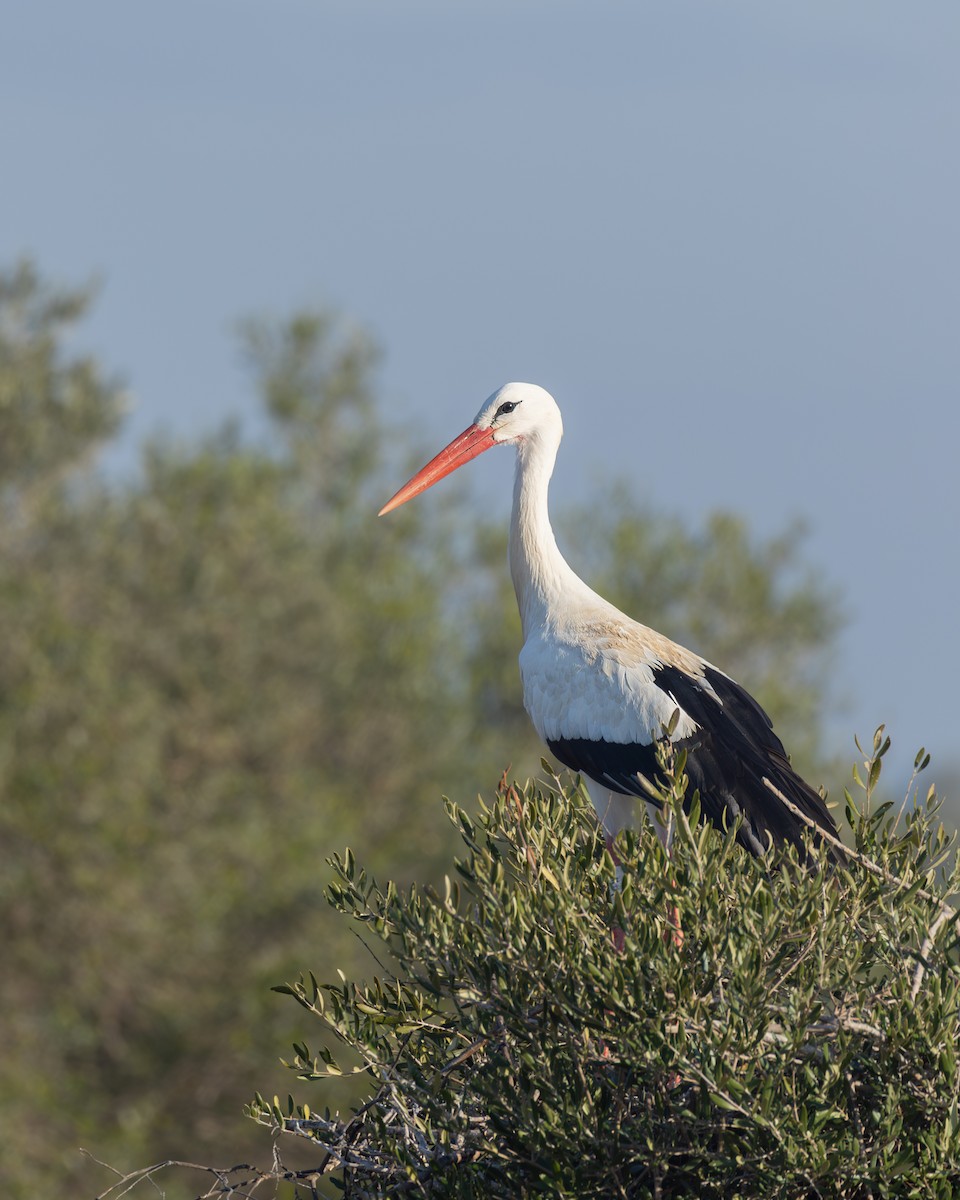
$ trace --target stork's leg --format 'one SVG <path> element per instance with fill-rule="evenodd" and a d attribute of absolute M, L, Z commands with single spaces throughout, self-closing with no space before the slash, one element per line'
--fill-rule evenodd
<path fill-rule="evenodd" d="M 681 917 L 678 905 L 674 903 L 667 906 L 666 925 L 663 934 L 664 943 L 679 949 L 684 945 L 684 935 L 681 924 Z M 619 888 L 621 880 L 621 864 L 615 848 L 615 838 L 608 834 L 605 840 L 605 845 L 617 868 L 617 878 L 614 886 Z M 625 941 L 625 933 L 619 926 L 613 925 L 610 930 L 615 950 L 619 953 L 623 952 Z"/>
<path fill-rule="evenodd" d="M 605 841 L 606 848 L 616 866 L 617 872 L 615 887 L 619 888 L 622 874 L 620 860 L 615 848 L 615 835 L 607 834 Z M 618 926 L 614 924 L 611 928 L 611 934 L 614 947 L 617 953 L 623 953 L 625 942 L 625 932 Z"/>
<path fill-rule="evenodd" d="M 680 949 L 684 943 L 684 935 L 681 924 L 681 917 L 679 908 L 676 903 L 672 903 L 667 906 L 666 920 L 668 925 L 664 932 L 664 941 L 668 946 L 672 943 L 675 948 Z M 654 825 L 665 848 L 667 857 L 671 857 L 673 840 L 675 833 L 675 824 L 672 813 L 665 818 L 661 810 L 656 810 L 654 816 Z"/>
<path fill-rule="evenodd" d="M 613 792 L 591 781 L 589 785 L 590 795 L 606 833 L 605 844 L 615 864 L 617 871 L 615 887 L 620 887 L 622 875 L 621 863 L 615 849 L 615 840 L 620 831 L 626 828 L 636 827 L 638 802 L 636 797 Z M 684 936 L 681 924 L 679 907 L 674 902 L 666 907 L 666 926 L 663 936 L 664 943 L 680 949 L 684 943 Z M 648 802 L 648 811 L 669 858 L 674 834 L 674 824 L 671 818 L 664 822 L 661 811 Z M 622 952 L 625 938 L 624 931 L 618 927 L 612 927 L 612 938 L 616 951 Z"/>
<path fill-rule="evenodd" d="M 664 940 L 666 944 L 672 943 L 675 948 L 679 949 L 683 947 L 685 938 L 681 923 L 681 917 L 679 907 L 674 903 L 667 908 L 667 928 L 664 932 Z"/>

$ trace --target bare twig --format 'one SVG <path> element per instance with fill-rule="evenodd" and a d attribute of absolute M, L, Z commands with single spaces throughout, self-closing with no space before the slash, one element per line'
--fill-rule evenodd
<path fill-rule="evenodd" d="M 818 823 L 808 816 L 765 776 L 762 782 L 793 814 L 799 818 L 816 833 L 819 838 L 840 851 L 847 858 L 856 861 L 871 873 L 900 889 L 906 890 L 909 886 L 905 880 L 876 863 L 859 852 L 845 845 L 842 840 L 826 831 Z M 928 901 L 936 904 L 949 915 L 954 915 L 956 910 L 930 891 L 920 888 L 915 893 Z"/>
<path fill-rule="evenodd" d="M 95 1200 L 115 1200 L 130 1193 L 140 1183 L 149 1182 L 159 1191 L 154 1176 L 163 1171 L 176 1168 L 193 1171 L 214 1177 L 215 1181 L 207 1190 L 200 1194 L 200 1200 L 208 1200 L 222 1196 L 251 1197 L 262 1184 L 270 1182 L 308 1182 L 318 1174 L 315 1168 L 304 1171 L 273 1170 L 265 1172 L 246 1164 L 239 1164 L 230 1168 L 216 1168 L 181 1160 L 170 1159 L 124 1174 L 98 1159 L 87 1150 L 80 1151 L 92 1161 L 119 1176 L 116 1182 L 98 1196 Z M 238 1174 L 245 1177 L 234 1179 Z"/>
<path fill-rule="evenodd" d="M 953 914 L 953 910 L 944 906 L 930 927 L 918 953 L 918 960 L 911 989 L 911 999 L 916 999 L 921 987 L 927 964 L 927 959 L 934 946 L 936 938 L 944 924 Z"/>

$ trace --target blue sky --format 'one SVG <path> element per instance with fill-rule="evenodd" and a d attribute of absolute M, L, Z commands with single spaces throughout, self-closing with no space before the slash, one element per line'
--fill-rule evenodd
<path fill-rule="evenodd" d="M 924 742 L 943 766 L 959 763 L 956 698 L 960 415 L 960 7 L 954 1 L 818 3 L 483 2 L 176 0 L 150 7 L 123 0 L 36 0 L 7 8 L 0 48 L 0 262 L 31 254 L 45 273 L 69 283 L 99 277 L 102 295 L 81 339 L 126 379 L 136 402 L 116 466 L 146 433 L 162 428 L 188 434 L 253 405 L 233 331 L 238 317 L 331 303 L 373 330 L 387 352 L 381 379 L 393 420 L 409 423 L 432 449 L 460 430 L 492 389 L 512 377 L 541 383 L 557 395 L 568 429 L 553 489 L 555 503 L 582 498 L 601 477 L 628 478 L 637 496 L 696 521 L 715 506 L 743 512 L 759 532 L 772 534 L 797 515 L 810 525 L 807 556 L 842 591 L 849 620 L 836 665 L 837 692 L 851 704 L 834 737 L 842 751 L 886 720 L 901 769 Z M 505 515 L 510 463 L 489 455 L 473 468 L 479 498 Z"/>

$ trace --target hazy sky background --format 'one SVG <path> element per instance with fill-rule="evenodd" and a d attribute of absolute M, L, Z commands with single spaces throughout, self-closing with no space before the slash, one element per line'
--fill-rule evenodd
<path fill-rule="evenodd" d="M 837 690 L 852 706 L 837 724 L 835 744 L 852 756 L 852 736 L 887 721 L 902 769 L 924 742 L 941 765 L 957 764 L 960 396 L 960 3 L 877 0 L 844 3 L 672 2 L 265 0 L 174 0 L 150 6 L 119 0 L 2 2 L 0 49 L 0 263 L 30 253 L 44 273 L 69 284 L 100 276 L 103 291 L 80 341 L 126 378 L 137 403 L 114 467 L 133 462 L 133 446 L 158 427 L 188 434 L 253 405 L 232 327 L 239 316 L 329 302 L 374 331 L 387 353 L 381 379 L 395 418 L 415 425 L 432 451 L 465 426 L 489 391 L 510 378 L 538 381 L 557 395 L 568 430 L 553 489 L 554 504 L 584 496 L 600 476 L 628 478 L 637 496 L 698 522 L 714 506 L 738 510 L 767 535 L 799 515 L 811 526 L 806 555 L 842 593 L 849 620 L 836 665 Z M 508 510 L 509 455 L 490 455 L 472 468 L 478 496 L 494 511 Z"/>

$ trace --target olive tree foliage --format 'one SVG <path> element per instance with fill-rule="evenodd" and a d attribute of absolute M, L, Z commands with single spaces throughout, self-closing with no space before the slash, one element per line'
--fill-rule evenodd
<path fill-rule="evenodd" d="M 7 1194 L 95 1192 L 104 1178 L 77 1150 L 123 1167 L 172 1155 L 217 1160 L 255 1156 L 263 1132 L 235 1118 L 254 1089 L 281 1088 L 280 1048 L 301 1034 L 300 1014 L 268 989 L 305 968 L 359 970 L 361 947 L 323 899 L 331 851 L 348 842 L 400 886 L 438 884 L 457 835 L 441 814 L 441 794 L 464 806 L 511 762 L 520 775 L 538 772 L 540 748 L 521 708 L 516 662 L 520 632 L 506 572 L 503 530 L 483 524 L 458 481 L 379 522 L 373 514 L 424 454 L 386 427 L 377 403 L 376 351 L 366 336 L 325 311 L 243 323 L 240 341 L 263 403 L 265 431 L 255 442 L 232 426 L 187 442 L 150 441 L 130 482 L 109 484 L 96 473 L 96 451 L 120 429 L 125 393 L 99 363 L 74 348 L 91 291 L 51 286 L 28 263 L 0 274 L 0 998 L 5 1017 L 0 1024 L 0 1183 Z M 775 560 L 744 534 L 742 563 L 774 577 L 750 651 L 763 694 L 802 600 L 813 614 L 795 642 L 814 655 L 833 637 L 833 601 L 820 585 L 796 575 L 795 545 Z M 676 552 L 689 563 L 683 585 L 717 609 L 703 585 L 728 549 L 704 535 L 673 527 Z M 662 563 L 653 555 L 619 590 L 615 570 L 602 582 L 638 616 L 649 620 Z M 662 519 L 622 503 L 615 528 L 634 529 L 641 560 Z M 796 690 L 809 698 L 790 731 L 815 739 L 816 676 L 809 675 Z M 663 628 L 698 602 L 663 596 Z M 754 594 L 743 592 L 733 623 L 747 625 Z"/>
<path fill-rule="evenodd" d="M 447 808 L 463 845 L 442 888 L 380 884 L 350 851 L 334 858 L 328 899 L 371 948 L 365 977 L 320 982 L 313 972 L 278 988 L 299 1002 L 322 1041 L 319 1050 L 308 1032 L 295 1043 L 289 1065 L 294 1095 L 255 1098 L 249 1113 L 278 1139 L 271 1167 L 202 1172 L 191 1179 L 204 1196 L 272 1194 L 281 1180 L 300 1198 L 327 1195 L 327 1179 L 354 1200 L 391 1196 L 507 1200 L 536 1196 L 644 1200 L 675 1197 L 864 1200 L 868 1197 L 954 1197 L 960 1188 L 960 941 L 952 896 L 960 887 L 955 842 L 943 832 L 933 789 L 897 810 L 876 800 L 882 760 L 890 744 L 881 728 L 857 774 L 856 802 L 845 794 L 854 848 L 836 865 L 820 846 L 803 862 L 794 847 L 755 860 L 726 833 L 698 823 L 698 797 L 687 797 L 684 754 L 665 759 L 662 800 L 677 829 L 669 856 L 651 825 L 621 839 L 621 887 L 582 794 L 553 779 L 545 788 L 505 786 L 474 817 L 453 802 Z M 108 1200 L 162 1174 L 161 1165 L 127 1175 L 101 1196 Z M 362 1102 L 343 1112 L 337 1099 L 352 1074 L 366 1083 Z M 296 1169 L 283 1161 L 290 1144 L 312 1148 L 312 1158 Z M 612 927 L 622 931 L 622 950 L 614 951 Z"/>

